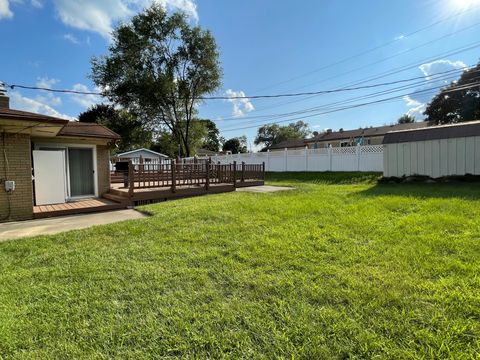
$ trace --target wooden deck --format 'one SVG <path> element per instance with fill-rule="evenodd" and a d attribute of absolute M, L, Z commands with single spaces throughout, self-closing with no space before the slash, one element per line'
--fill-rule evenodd
<path fill-rule="evenodd" d="M 235 185 L 228 183 L 212 184 L 207 188 L 201 185 L 195 186 L 190 185 L 186 186 L 177 186 L 173 192 L 171 187 L 157 187 L 135 188 L 132 195 L 129 194 L 129 189 L 124 187 L 123 184 L 111 184 L 111 189 L 109 194 L 104 195 L 104 196 L 113 200 L 118 201 L 122 198 L 129 201 L 129 205 L 139 205 L 151 202 L 156 202 L 188 197 L 229 192 L 233 192 L 237 188 L 242 187 L 263 185 L 264 181 L 256 181 L 253 180 L 249 181 L 239 182 Z"/>
<path fill-rule="evenodd" d="M 94 212 L 122 209 L 126 208 L 126 204 L 112 201 L 110 200 L 98 198 L 90 198 L 92 199 L 87 199 L 69 202 L 61 204 L 46 205 L 34 206 L 33 208 L 34 218 L 42 218 L 76 214 Z"/>

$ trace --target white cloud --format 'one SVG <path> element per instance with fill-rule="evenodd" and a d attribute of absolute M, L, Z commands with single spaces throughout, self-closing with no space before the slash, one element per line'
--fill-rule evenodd
<path fill-rule="evenodd" d="M 464 62 L 460 61 L 438 60 L 432 62 L 423 64 L 418 67 L 422 72 L 426 78 L 428 80 L 432 74 L 443 72 L 455 69 L 467 68 L 467 66 Z"/>
<path fill-rule="evenodd" d="M 407 110 L 406 114 L 413 116 L 417 118 L 422 118 L 427 104 L 416 100 L 407 95 L 407 96 L 402 97 L 405 102 L 407 107 L 409 107 L 408 112 Z"/>
<path fill-rule="evenodd" d="M 408 107 L 407 114 L 412 115 L 418 118 L 423 118 L 423 113 L 426 108 L 428 103 L 434 95 L 433 93 L 437 93 L 441 87 L 447 85 L 455 78 L 459 77 L 461 75 L 454 72 L 436 76 L 433 75 L 436 74 L 443 73 L 451 70 L 467 68 L 465 63 L 461 61 L 452 61 L 443 59 L 420 65 L 419 68 L 425 78 L 425 83 L 416 88 L 413 92 L 425 91 L 425 92 L 404 97 L 405 105 Z"/>
<path fill-rule="evenodd" d="M 232 97 L 232 99 L 225 100 L 231 103 L 233 107 L 232 112 L 232 117 L 241 117 L 245 116 L 245 114 L 250 112 L 254 110 L 254 106 L 246 96 L 244 92 L 240 90 L 241 91 L 234 91 L 229 88 L 226 92 L 227 97 Z M 235 97 L 245 97 L 243 98 L 233 98 Z"/>
<path fill-rule="evenodd" d="M 72 100 L 79 105 L 85 108 L 85 109 L 89 108 L 94 105 L 103 101 L 105 101 L 103 97 L 97 95 L 89 94 L 84 95 L 82 94 L 70 94 Z M 97 87 L 93 90 L 89 89 L 86 85 L 78 83 L 71 88 L 75 91 L 86 92 L 101 92 L 101 89 Z"/>
<path fill-rule="evenodd" d="M 10 9 L 8 0 L 0 0 L 0 19 L 5 18 L 9 18 L 13 17 L 13 13 Z"/>
<path fill-rule="evenodd" d="M 69 33 L 63 35 L 63 39 L 64 39 L 76 45 L 79 45 L 80 43 L 80 42 L 73 34 Z"/>
<path fill-rule="evenodd" d="M 33 99 L 40 103 L 52 106 L 58 106 L 62 104 L 62 101 L 60 97 L 54 95 L 54 93 L 46 91 L 41 91 L 42 95 L 38 95 Z M 41 78 L 37 78 L 36 86 L 41 88 L 52 89 L 54 85 L 60 81 L 57 79 L 45 77 Z"/>
<path fill-rule="evenodd" d="M 172 10 L 179 10 L 183 11 L 194 20 L 198 21 L 198 15 L 195 0 L 91 0 L 54 0 L 57 12 L 60 19 L 63 23 L 69 26 L 98 33 L 107 39 L 110 39 L 111 33 L 116 22 L 127 19 L 135 13 L 142 9 L 151 5 L 153 1 L 157 1 L 167 9 Z"/>
<path fill-rule="evenodd" d="M 10 5 L 14 3 L 15 4 L 24 5 L 26 1 L 24 0 L 0 0 L 0 19 L 5 18 L 12 18 L 14 14 L 10 9 Z M 30 0 L 29 2 L 31 6 L 35 7 L 36 8 L 42 8 L 43 4 L 41 0 Z"/>
<path fill-rule="evenodd" d="M 52 107 L 47 104 L 41 102 L 36 99 L 29 98 L 24 96 L 18 91 L 14 91 L 9 94 L 12 104 L 12 108 L 46 115 L 51 116 L 62 118 L 70 120 L 74 120 L 75 118 L 65 114 L 60 113 Z"/>

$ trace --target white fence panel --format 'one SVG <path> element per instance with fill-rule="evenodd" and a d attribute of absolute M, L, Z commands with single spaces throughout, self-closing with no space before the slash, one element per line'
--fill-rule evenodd
<path fill-rule="evenodd" d="M 270 152 L 212 156 L 212 161 L 219 162 L 223 164 L 232 163 L 233 161 L 251 164 L 258 164 L 265 163 L 265 167 L 266 171 L 275 172 L 281 172 L 290 171 L 294 172 L 337 171 L 383 171 L 383 145 L 373 145 L 361 146 L 333 148 L 311 149 L 290 150 Z"/>
<path fill-rule="evenodd" d="M 467 174 L 480 175 L 480 136 L 475 137 L 464 137 L 434 140 L 429 140 L 386 145 L 384 150 L 386 155 L 386 170 L 384 174 L 386 177 L 395 176 L 425 175 L 434 178 L 451 175 L 463 175 Z"/>

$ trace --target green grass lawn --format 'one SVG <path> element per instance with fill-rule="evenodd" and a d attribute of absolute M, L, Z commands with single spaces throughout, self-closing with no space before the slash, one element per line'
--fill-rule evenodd
<path fill-rule="evenodd" d="M 149 218 L 55 235 L 0 243 L 0 358 L 124 358 L 199 357 L 327 359 L 334 358 L 435 358 L 472 359 L 480 357 L 480 184 L 376 184 L 376 174 L 269 174 L 268 184 L 293 185 L 297 190 L 269 194 L 229 193 L 168 202 L 142 207 L 154 215 Z"/>

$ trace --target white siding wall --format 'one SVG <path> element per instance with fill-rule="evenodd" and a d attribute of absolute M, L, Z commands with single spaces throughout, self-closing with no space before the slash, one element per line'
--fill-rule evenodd
<path fill-rule="evenodd" d="M 383 145 L 370 145 L 368 146 L 360 146 L 337 148 L 305 149 L 257 153 L 211 156 L 212 161 L 227 164 L 235 161 L 250 164 L 260 164 L 264 162 L 266 171 L 275 172 L 281 172 L 290 171 L 294 172 L 337 171 L 372 171 L 383 172 Z"/>
<path fill-rule="evenodd" d="M 397 177 L 413 175 L 425 175 L 434 178 L 450 175 L 462 175 L 469 174 L 480 175 L 480 137 L 466 137 L 403 143 L 391 144 L 385 145 L 383 157 L 384 171 L 384 177 L 396 176 Z"/>

